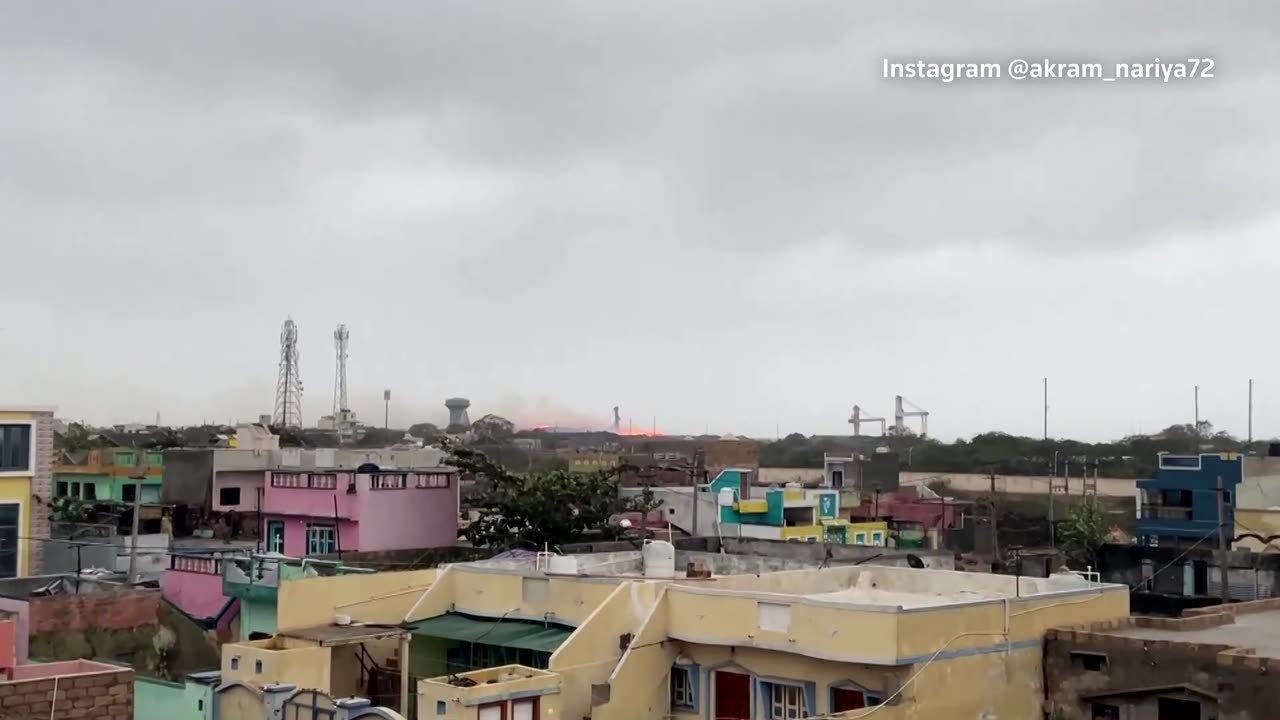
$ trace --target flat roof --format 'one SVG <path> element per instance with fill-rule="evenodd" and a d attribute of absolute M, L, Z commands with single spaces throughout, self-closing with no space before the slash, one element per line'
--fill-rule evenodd
<path fill-rule="evenodd" d="M 410 631 L 397 626 L 352 624 L 350 625 L 325 625 L 281 631 L 276 634 L 280 636 L 317 642 L 321 645 L 342 645 L 400 636 Z"/>
<path fill-rule="evenodd" d="M 1105 635 L 1147 640 L 1208 645 L 1223 645 L 1255 649 L 1257 656 L 1280 658 L 1280 609 L 1266 612 L 1235 614 L 1235 622 L 1201 629 L 1175 630 L 1146 627 L 1123 627 L 1105 631 Z"/>

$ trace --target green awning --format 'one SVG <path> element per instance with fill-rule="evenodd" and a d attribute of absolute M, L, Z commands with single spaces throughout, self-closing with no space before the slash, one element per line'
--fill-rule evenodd
<path fill-rule="evenodd" d="M 418 622 L 413 627 L 412 634 L 419 636 L 435 637 L 461 641 L 547 652 L 554 652 L 575 629 L 561 625 L 511 620 L 482 619 L 458 614 L 446 614 Z"/>

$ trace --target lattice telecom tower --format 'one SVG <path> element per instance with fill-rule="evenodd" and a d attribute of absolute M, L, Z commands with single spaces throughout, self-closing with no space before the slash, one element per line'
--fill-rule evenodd
<path fill-rule="evenodd" d="M 345 324 L 339 324 L 334 333 L 334 340 L 336 356 L 334 400 L 333 413 L 335 417 L 341 417 L 340 411 L 348 410 L 347 375 L 346 366 L 349 337 L 349 332 Z"/>
<path fill-rule="evenodd" d="M 283 325 L 280 336 L 280 354 L 277 385 L 273 419 L 273 424 L 278 427 L 291 428 L 302 428 L 301 400 L 303 388 L 299 372 L 298 333 L 296 323 L 289 317 Z"/>

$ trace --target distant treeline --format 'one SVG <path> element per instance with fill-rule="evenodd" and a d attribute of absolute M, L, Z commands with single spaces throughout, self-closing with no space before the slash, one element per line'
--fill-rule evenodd
<path fill-rule="evenodd" d="M 1078 476 L 1086 465 L 1091 475 L 1095 466 L 1100 477 L 1143 478 L 1154 474 L 1159 453 L 1219 452 L 1228 451 L 1267 453 L 1268 441 L 1259 441 L 1249 445 L 1225 432 L 1215 432 L 1209 422 L 1202 421 L 1198 436 L 1191 424 L 1172 426 L 1155 435 L 1131 436 L 1113 442 L 1091 443 L 1062 439 L 1047 440 L 990 432 L 949 443 L 911 435 L 880 438 L 851 438 L 827 436 L 806 437 L 798 433 L 764 444 L 761 449 L 761 465 L 765 467 L 790 467 L 821 468 L 825 453 L 872 452 L 879 446 L 886 446 L 899 454 L 902 469 L 916 472 L 995 473 L 1005 475 L 1046 475 L 1057 456 L 1058 474 L 1062 474 L 1069 460 L 1071 475 Z"/>

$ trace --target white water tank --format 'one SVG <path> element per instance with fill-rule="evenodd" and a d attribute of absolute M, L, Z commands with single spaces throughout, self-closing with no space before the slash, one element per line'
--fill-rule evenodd
<path fill-rule="evenodd" d="M 659 541 L 646 541 L 642 549 L 643 576 L 653 578 L 675 578 L 675 548 L 670 542 L 658 540 Z"/>
<path fill-rule="evenodd" d="M 578 574 L 578 562 L 576 557 L 556 554 L 549 557 L 546 572 L 553 574 L 575 575 Z"/>
<path fill-rule="evenodd" d="M 718 507 L 732 507 L 734 503 L 734 490 L 731 488 L 722 488 L 718 493 Z"/>

